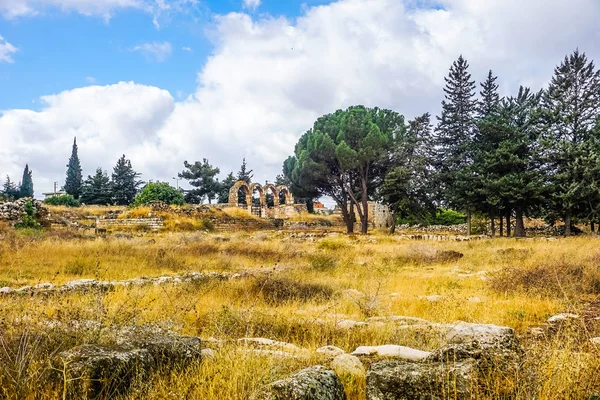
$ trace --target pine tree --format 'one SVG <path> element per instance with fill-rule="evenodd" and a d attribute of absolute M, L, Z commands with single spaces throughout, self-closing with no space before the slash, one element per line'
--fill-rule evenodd
<path fill-rule="evenodd" d="M 94 176 L 88 176 L 82 187 L 80 199 L 81 203 L 85 204 L 108 205 L 112 203 L 112 191 L 110 179 L 107 173 L 103 171 L 100 167 L 98 167 Z"/>
<path fill-rule="evenodd" d="M 469 230 L 470 234 L 470 213 L 473 207 L 473 186 L 471 169 L 473 154 L 473 142 L 475 123 L 474 119 L 477 106 L 475 98 L 475 82 L 471 80 L 467 61 L 461 56 L 451 66 L 449 74 L 445 79 L 446 85 L 444 89 L 445 99 L 442 103 L 442 113 L 438 118 L 439 122 L 435 132 L 435 138 L 437 154 L 435 163 L 438 171 L 437 181 L 440 189 L 443 202 L 450 206 L 467 210 Z"/>
<path fill-rule="evenodd" d="M 480 92 L 481 97 L 477 105 L 477 112 L 480 119 L 487 117 L 497 112 L 500 102 L 500 97 L 498 93 L 499 84 L 496 84 L 497 76 L 493 76 L 492 70 L 490 70 L 486 79 L 484 82 L 480 83 L 482 89 Z"/>
<path fill-rule="evenodd" d="M 585 54 L 576 50 L 570 55 L 555 69 L 554 75 L 544 97 L 544 104 L 547 121 L 546 135 L 544 139 L 546 160 L 552 186 L 551 208 L 564 218 L 566 236 L 570 234 L 572 219 L 585 210 L 589 194 L 582 183 L 581 166 L 588 164 L 577 160 L 590 154 L 585 148 L 590 148 L 590 141 L 595 140 L 593 133 L 600 113 L 600 72 L 595 69 L 593 61 L 588 61 Z"/>
<path fill-rule="evenodd" d="M 235 175 L 231 171 L 224 180 L 220 184 L 220 188 L 218 198 L 218 203 L 224 203 L 222 204 L 228 203 L 229 199 L 229 191 L 234 184 L 235 184 L 237 180 Z"/>
<path fill-rule="evenodd" d="M 80 162 L 78 155 L 78 148 L 75 137 L 73 144 L 72 151 L 67 168 L 67 175 L 64 187 L 66 193 L 72 195 L 76 200 L 80 196 L 82 189 L 82 170 Z"/>
<path fill-rule="evenodd" d="M 23 198 L 27 197 L 28 198 L 33 198 L 34 194 L 32 175 L 32 171 L 29 168 L 27 163 L 24 171 L 21 185 L 20 190 L 19 197 Z"/>
<path fill-rule="evenodd" d="M 251 183 L 253 176 L 253 170 L 249 170 L 246 161 L 244 157 L 241 166 L 239 172 L 238 170 L 237 179 L 242 180 L 249 184 Z M 238 204 L 242 205 L 246 205 L 246 195 L 243 189 L 240 188 L 238 195 Z"/>
<path fill-rule="evenodd" d="M 134 200 L 139 188 L 144 182 L 138 179 L 142 175 L 133 170 L 130 160 L 123 154 L 113 169 L 112 176 L 111 178 L 113 202 L 118 205 L 130 205 Z"/>
<path fill-rule="evenodd" d="M 5 199 L 10 201 L 15 199 L 18 198 L 20 192 L 19 188 L 15 183 L 11 181 L 10 177 L 7 174 L 5 183 L 3 184 L 2 195 Z"/>
<path fill-rule="evenodd" d="M 185 201 L 194 204 L 201 204 L 205 196 L 208 200 L 209 204 L 211 204 L 213 199 L 219 195 L 220 189 L 220 182 L 215 178 L 220 172 L 219 168 L 214 168 L 205 157 L 202 162 L 196 161 L 193 165 L 184 160 L 185 170 L 177 175 L 179 177 L 188 180 L 189 184 L 195 188 L 186 192 Z"/>

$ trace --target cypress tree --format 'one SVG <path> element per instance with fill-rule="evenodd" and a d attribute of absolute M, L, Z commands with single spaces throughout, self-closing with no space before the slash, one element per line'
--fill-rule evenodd
<path fill-rule="evenodd" d="M 29 168 L 27 163 L 23 173 L 22 183 L 21 183 L 19 196 L 22 198 L 26 197 L 33 198 L 34 194 L 33 182 L 32 177 L 32 172 Z"/>
<path fill-rule="evenodd" d="M 130 205 L 134 200 L 139 188 L 144 182 L 138 179 L 141 175 L 134 170 L 129 159 L 126 159 L 126 155 L 122 155 L 113 169 L 111 178 L 113 202 L 118 205 Z"/>
<path fill-rule="evenodd" d="M 593 147 L 591 141 L 595 140 L 593 133 L 600 113 L 600 72 L 595 69 L 593 61 L 588 61 L 585 54 L 576 50 L 570 55 L 565 57 L 562 63 L 555 68 L 554 75 L 546 92 L 543 101 L 547 123 L 544 141 L 546 161 L 552 187 L 551 203 L 549 208 L 562 217 L 565 224 L 565 234 L 570 235 L 572 218 L 586 210 L 590 194 L 582 183 L 582 169 L 589 164 L 581 159 L 594 154 L 586 150 Z"/>
<path fill-rule="evenodd" d="M 480 92 L 481 97 L 477 104 L 477 109 L 478 117 L 482 119 L 491 115 L 497 112 L 500 102 L 500 97 L 498 93 L 499 84 L 496 84 L 497 76 L 494 76 L 492 70 L 490 70 L 486 79 L 484 82 L 480 83 L 482 89 Z"/>
<path fill-rule="evenodd" d="M 67 167 L 66 179 L 64 187 L 66 193 L 72 195 L 76 200 L 80 196 L 82 189 L 82 170 L 80 162 L 78 155 L 78 148 L 75 137 L 73 144 L 72 151 Z"/>
<path fill-rule="evenodd" d="M 438 183 L 444 202 L 451 206 L 467 210 L 468 222 L 468 231 L 470 235 L 470 216 L 473 205 L 473 188 L 472 175 L 473 142 L 477 102 L 475 98 L 476 85 L 468 71 L 468 62 L 461 56 L 451 66 L 444 90 L 446 99 L 442 103 L 442 112 L 438 119 L 439 123 L 435 131 L 435 139 L 437 151 L 435 163 L 438 171 Z"/>

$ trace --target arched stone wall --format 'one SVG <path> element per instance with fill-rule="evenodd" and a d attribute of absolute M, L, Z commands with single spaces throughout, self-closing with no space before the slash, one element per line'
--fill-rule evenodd
<path fill-rule="evenodd" d="M 265 200 L 266 198 L 266 191 L 270 189 L 273 194 L 274 199 L 274 207 L 280 206 L 279 205 L 279 191 L 275 185 L 271 184 L 267 184 L 263 187 L 265 195 Z"/>
<path fill-rule="evenodd" d="M 251 206 L 252 202 L 252 191 L 249 186 L 245 181 L 241 180 L 235 183 L 230 189 L 229 194 L 229 206 L 238 206 L 238 193 L 240 188 L 243 188 L 246 198 L 246 204 Z"/>
<path fill-rule="evenodd" d="M 266 207 L 266 201 L 265 192 L 262 186 L 258 183 L 251 183 L 249 187 L 250 192 L 250 196 L 252 199 L 254 191 L 254 190 L 258 190 L 259 194 L 260 206 L 262 207 Z M 251 202 L 247 204 L 252 205 L 252 200 Z"/>
<path fill-rule="evenodd" d="M 286 205 L 293 205 L 294 203 L 294 199 L 292 195 L 287 186 L 281 185 L 277 187 L 277 188 L 279 192 L 283 192 L 285 195 L 286 201 Z"/>

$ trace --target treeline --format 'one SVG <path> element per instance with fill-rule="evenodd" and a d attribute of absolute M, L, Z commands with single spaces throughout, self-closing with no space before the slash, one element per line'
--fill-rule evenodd
<path fill-rule="evenodd" d="M 23 174 L 22 180 L 17 184 L 10 179 L 10 176 L 6 175 L 6 180 L 2 186 L 2 188 L 0 191 L 0 199 L 11 201 L 16 200 L 22 198 L 32 198 L 34 194 L 32 172 L 26 163 Z"/>
<path fill-rule="evenodd" d="M 472 213 L 488 215 L 495 235 L 495 222 L 500 221 L 500 232 L 510 235 L 511 219 L 515 219 L 515 237 L 525 236 L 524 216 L 542 217 L 551 224 L 563 220 L 567 236 L 575 222 L 588 223 L 593 231 L 600 220 L 600 73 L 586 55 L 576 50 L 558 65 L 548 86 L 538 92 L 521 85 L 512 96 L 500 97 L 497 79 L 491 70 L 478 89 L 469 72 L 469 63 L 461 55 L 451 66 L 444 89 L 445 96 L 435 128 L 428 113 L 407 122 L 399 113 L 389 110 L 356 106 L 320 117 L 298 142 L 294 154 L 285 161 L 283 168 L 295 196 L 316 198 L 325 195 L 332 197 L 341 209 L 349 231 L 353 231 L 353 220 L 360 219 L 363 233 L 368 229 L 368 200 L 380 200 L 388 204 L 396 217 L 426 218 L 442 207 L 465 211 L 469 225 Z"/>

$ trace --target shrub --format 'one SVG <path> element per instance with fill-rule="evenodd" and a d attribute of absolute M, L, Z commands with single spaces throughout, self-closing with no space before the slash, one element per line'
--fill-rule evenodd
<path fill-rule="evenodd" d="M 317 245 L 316 247 L 320 249 L 327 250 L 337 250 L 347 248 L 348 246 L 345 242 L 337 240 L 330 240 L 324 239 L 326 240 L 321 240 Z"/>
<path fill-rule="evenodd" d="M 184 194 L 165 182 L 156 182 L 154 183 L 148 183 L 135 198 L 135 199 L 132 205 L 134 207 L 147 204 L 154 202 L 162 202 L 167 204 L 182 205 L 184 204 Z"/>
<path fill-rule="evenodd" d="M 326 285 L 318 284 L 303 283 L 284 278 L 263 278 L 255 281 L 252 288 L 253 292 L 262 294 L 262 296 L 268 304 L 275 305 L 290 301 L 295 301 L 306 302 L 312 300 L 325 300 L 331 298 L 334 292 L 332 288 Z"/>
<path fill-rule="evenodd" d="M 466 215 L 456 211 L 449 209 L 439 209 L 436 213 L 434 220 L 432 221 L 432 225 L 441 225 L 446 226 L 457 225 L 462 224 L 466 222 Z"/>
<path fill-rule="evenodd" d="M 79 207 L 80 207 L 80 202 L 71 195 L 65 194 L 66 195 L 54 196 L 50 197 L 44 200 L 44 203 L 49 205 L 56 206 Z"/>
<path fill-rule="evenodd" d="M 317 254 L 310 256 L 310 263 L 312 267 L 317 270 L 322 271 L 329 270 L 335 268 L 337 264 L 336 260 L 333 256 L 325 254 Z"/>
<path fill-rule="evenodd" d="M 35 215 L 35 211 L 31 199 L 25 203 L 24 207 L 25 211 L 25 215 L 22 216 L 20 221 L 15 224 L 15 227 L 19 229 L 38 229 L 42 227 L 37 220 Z"/>

